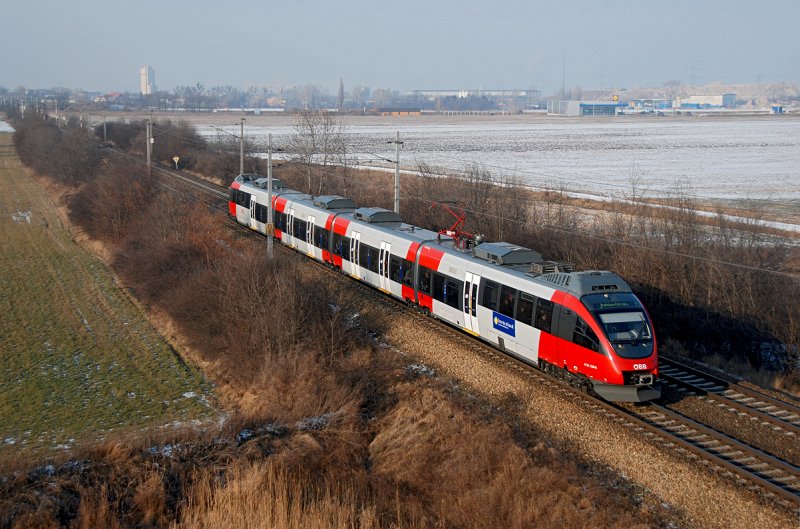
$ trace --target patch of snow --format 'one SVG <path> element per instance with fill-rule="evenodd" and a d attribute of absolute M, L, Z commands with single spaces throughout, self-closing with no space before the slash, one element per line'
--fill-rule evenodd
<path fill-rule="evenodd" d="M 275 422 L 270 422 L 266 427 L 266 431 L 271 435 L 276 437 L 280 437 L 286 434 L 286 426 Z"/>
<path fill-rule="evenodd" d="M 29 224 L 31 223 L 32 213 L 31 211 L 18 211 L 12 214 L 12 218 L 15 223 L 20 223 L 25 222 Z"/>
<path fill-rule="evenodd" d="M 435 377 L 435 370 L 430 367 L 420 363 L 417 363 L 408 365 L 404 368 L 407 374 L 415 376 Z"/>
<path fill-rule="evenodd" d="M 333 413 L 327 413 L 317 417 L 306 418 L 300 421 L 296 424 L 297 428 L 302 431 L 319 430 L 328 424 L 335 414 Z"/>
<path fill-rule="evenodd" d="M 182 394 L 183 397 L 188 398 L 192 398 L 196 397 L 196 392 L 192 391 L 190 391 Z"/>
<path fill-rule="evenodd" d="M 14 133 L 15 129 L 8 124 L 7 122 L 0 120 L 0 133 Z"/>
<path fill-rule="evenodd" d="M 17 441 L 16 440 L 15 438 L 9 437 L 5 439 L 4 440 L 4 444 L 9 445 L 15 445 Z"/>
<path fill-rule="evenodd" d="M 149 453 L 155 455 L 159 454 L 165 457 L 171 458 L 174 454 L 177 448 L 177 447 L 171 444 L 167 444 L 162 447 L 155 446 L 151 446 L 148 450 Z"/>

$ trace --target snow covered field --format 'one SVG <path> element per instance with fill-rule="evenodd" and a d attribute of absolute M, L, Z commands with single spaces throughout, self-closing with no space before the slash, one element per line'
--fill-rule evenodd
<path fill-rule="evenodd" d="M 662 196 L 679 188 L 701 199 L 754 199 L 792 201 L 800 199 L 800 119 L 784 116 L 707 118 L 703 117 L 647 119 L 632 117 L 609 120 L 515 119 L 443 119 L 428 117 L 401 120 L 388 118 L 347 118 L 345 128 L 351 155 L 362 164 L 387 165 L 381 158 L 394 160 L 394 145 L 388 144 L 399 129 L 404 145 L 400 155 L 402 167 L 413 169 L 419 160 L 435 167 L 458 171 L 471 164 L 481 164 L 493 174 L 516 175 L 531 185 L 608 196 L 618 196 L 630 193 L 632 179 L 637 179 L 641 191 Z M 294 131 L 288 119 L 283 119 L 278 126 L 263 127 L 247 126 L 244 134 L 256 138 L 257 145 L 266 145 L 266 133 L 272 133 L 274 145 L 285 145 Z M 220 133 L 210 127 L 199 126 L 201 133 L 210 137 Z M 238 134 L 238 127 L 225 127 L 231 133 Z"/>

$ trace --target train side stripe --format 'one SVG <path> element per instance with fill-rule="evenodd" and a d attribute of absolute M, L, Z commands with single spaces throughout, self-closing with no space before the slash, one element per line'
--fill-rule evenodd
<path fill-rule="evenodd" d="M 333 224 L 334 229 L 334 233 L 338 234 L 342 236 L 346 236 L 347 229 L 351 220 L 340 217 L 336 217 Z"/>
<path fill-rule="evenodd" d="M 428 268 L 437 271 L 444 253 L 443 251 L 426 246 L 424 246 L 420 254 L 419 261 L 420 265 Z"/>
<path fill-rule="evenodd" d="M 414 262 L 416 259 L 417 251 L 420 245 L 420 243 L 416 242 L 411 242 L 409 249 L 406 256 L 406 260 Z"/>

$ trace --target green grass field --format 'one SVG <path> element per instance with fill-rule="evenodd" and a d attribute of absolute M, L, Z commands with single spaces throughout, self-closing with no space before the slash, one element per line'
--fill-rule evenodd
<path fill-rule="evenodd" d="M 54 205 L 42 188 L 25 173 L 14 151 L 11 134 L 0 133 L 0 454 L 24 452 L 40 453 L 74 444 L 76 439 L 93 439 L 126 427 L 153 425 L 205 417 L 214 412 L 205 400 L 210 396 L 210 386 L 195 367 L 186 366 L 144 318 L 141 310 L 126 297 L 103 264 L 76 244 L 59 219 Z"/>

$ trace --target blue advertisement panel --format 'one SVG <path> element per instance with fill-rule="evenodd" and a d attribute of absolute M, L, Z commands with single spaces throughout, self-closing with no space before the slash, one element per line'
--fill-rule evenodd
<path fill-rule="evenodd" d="M 515 338 L 515 320 L 497 312 L 493 312 L 493 325 L 494 329 L 498 330 Z"/>

